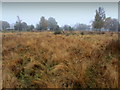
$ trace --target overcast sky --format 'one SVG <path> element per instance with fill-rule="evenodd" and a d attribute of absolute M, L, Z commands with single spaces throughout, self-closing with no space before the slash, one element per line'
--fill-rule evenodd
<path fill-rule="evenodd" d="M 118 4 L 117 2 L 113 3 L 106 2 L 100 3 L 99 2 L 93 3 L 94 2 L 88 3 L 89 2 L 85 3 L 80 2 L 72 3 L 54 3 L 45 3 L 39 2 L 33 3 L 27 2 L 19 3 L 21 2 L 13 3 L 7 2 L 3 2 L 2 5 L 2 20 L 8 21 L 10 23 L 15 23 L 17 19 L 17 16 L 19 16 L 22 21 L 29 23 L 27 24 L 32 24 L 36 25 L 39 21 L 41 16 L 45 16 L 46 20 L 47 19 L 50 17 L 54 17 L 60 26 L 65 25 L 63 24 L 73 25 L 77 23 L 81 23 L 90 24 L 90 21 L 94 20 L 95 12 L 96 8 L 97 10 L 99 6 L 103 7 L 106 13 L 106 15 L 107 17 L 118 18 Z"/>

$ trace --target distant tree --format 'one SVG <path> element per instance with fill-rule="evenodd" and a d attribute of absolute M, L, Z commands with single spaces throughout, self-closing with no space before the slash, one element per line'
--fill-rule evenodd
<path fill-rule="evenodd" d="M 22 23 L 16 22 L 14 26 L 14 29 L 17 30 L 21 31 L 22 29 Z"/>
<path fill-rule="evenodd" d="M 69 30 L 69 25 L 64 25 L 63 28 L 65 30 Z"/>
<path fill-rule="evenodd" d="M 25 22 L 20 22 L 22 23 L 16 22 L 16 24 L 14 26 L 15 30 L 23 31 L 27 30 L 27 23 Z"/>
<path fill-rule="evenodd" d="M 28 31 L 32 31 L 34 29 L 34 25 L 28 25 L 27 28 Z"/>
<path fill-rule="evenodd" d="M 28 28 L 27 23 L 23 22 L 22 22 L 21 24 L 22 30 L 27 30 L 27 26 Z"/>
<path fill-rule="evenodd" d="M 56 30 L 61 30 L 59 26 L 60 25 L 57 25 Z"/>
<path fill-rule="evenodd" d="M 38 24 L 36 24 L 36 30 L 40 30 L 40 25 Z"/>
<path fill-rule="evenodd" d="M 73 27 L 69 26 L 69 31 L 73 31 L 75 29 Z"/>
<path fill-rule="evenodd" d="M 64 27 L 59 27 L 59 31 L 60 29 L 62 32 L 63 28 Z"/>
<path fill-rule="evenodd" d="M 118 25 L 118 32 L 120 32 L 120 22 Z"/>
<path fill-rule="evenodd" d="M 6 21 L 0 21 L 0 29 L 5 30 L 8 28 L 10 28 L 10 24 Z"/>
<path fill-rule="evenodd" d="M 117 31 L 118 29 L 118 23 L 119 23 L 117 19 L 113 19 L 110 17 L 109 17 L 105 19 L 104 28 L 109 30 L 110 31 Z"/>
<path fill-rule="evenodd" d="M 89 30 L 90 28 L 90 26 L 85 24 L 78 24 L 80 23 L 77 24 L 74 26 L 75 30 Z"/>
<path fill-rule="evenodd" d="M 68 25 L 64 25 L 63 28 L 65 30 L 72 31 L 74 29 L 72 27 Z"/>
<path fill-rule="evenodd" d="M 47 30 L 48 24 L 47 19 L 46 21 L 45 17 L 42 16 L 39 23 L 39 26 L 38 26 L 40 30 Z"/>
<path fill-rule="evenodd" d="M 22 21 L 19 16 L 17 16 L 17 20 L 15 26 L 14 24 L 14 29 L 17 30 L 22 31 L 22 26 L 24 23 L 22 25 Z"/>
<path fill-rule="evenodd" d="M 106 18 L 104 8 L 100 7 L 98 8 L 100 9 L 96 10 L 96 13 L 95 18 L 92 24 L 94 29 L 102 30 L 100 29 L 103 28 L 104 24 L 105 16 Z"/>
<path fill-rule="evenodd" d="M 59 29 L 59 26 L 58 26 L 56 21 L 55 18 L 51 17 L 49 18 L 48 19 L 48 29 L 51 30 L 55 30 Z"/>
<path fill-rule="evenodd" d="M 34 29 L 34 25 L 30 25 L 30 29 L 33 30 Z"/>

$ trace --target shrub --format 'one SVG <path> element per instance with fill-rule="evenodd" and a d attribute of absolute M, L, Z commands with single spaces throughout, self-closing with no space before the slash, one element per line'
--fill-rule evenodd
<path fill-rule="evenodd" d="M 55 31 L 54 33 L 55 35 L 60 34 L 62 34 L 62 31 Z"/>
<path fill-rule="evenodd" d="M 105 32 L 101 32 L 101 34 L 105 34 Z"/>
<path fill-rule="evenodd" d="M 84 35 L 84 32 L 79 33 L 82 35 Z"/>

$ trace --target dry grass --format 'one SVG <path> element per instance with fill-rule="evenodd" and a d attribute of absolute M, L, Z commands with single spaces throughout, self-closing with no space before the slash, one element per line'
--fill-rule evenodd
<path fill-rule="evenodd" d="M 106 33 L 101 35 L 93 34 L 95 35 L 88 35 L 90 34 L 82 35 L 78 34 L 79 32 L 76 32 L 77 34 L 71 35 L 62 34 L 58 35 L 54 35 L 52 32 L 27 32 L 23 33 L 4 33 L 3 36 L 3 50 L 2 48 L 3 56 L 3 88 L 35 88 L 61 88 L 59 87 L 68 88 L 99 88 L 97 87 L 104 88 L 118 88 L 118 67 L 117 63 L 118 63 L 117 59 L 119 51 L 117 47 L 116 47 L 118 43 L 116 40 L 117 40 L 117 34 Z"/>

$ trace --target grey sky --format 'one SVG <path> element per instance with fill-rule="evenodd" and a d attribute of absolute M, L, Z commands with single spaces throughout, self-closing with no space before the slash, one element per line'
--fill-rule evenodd
<path fill-rule="evenodd" d="M 118 18 L 118 4 L 117 2 L 113 3 L 114 2 L 110 3 L 109 2 L 97 3 L 99 2 L 93 3 L 94 2 L 88 3 L 89 2 L 85 3 L 80 2 L 74 3 L 51 3 L 43 3 L 39 2 L 35 3 L 27 3 L 29 2 L 17 3 L 3 2 L 2 5 L 2 19 L 8 21 L 10 23 L 15 23 L 17 19 L 17 16 L 20 16 L 21 19 L 29 24 L 33 24 L 36 25 L 39 21 L 41 16 L 45 16 L 47 20 L 50 17 L 54 17 L 60 26 L 65 25 L 63 24 L 73 25 L 77 23 L 81 23 L 90 24 L 90 21 L 93 20 L 94 20 L 95 12 L 96 8 L 97 10 L 99 6 L 100 6 L 104 8 L 106 12 L 106 15 L 107 17 Z"/>
<path fill-rule="evenodd" d="M 2 13 L 2 2 L 0 2 L 0 19 L 1 21 Z"/>

